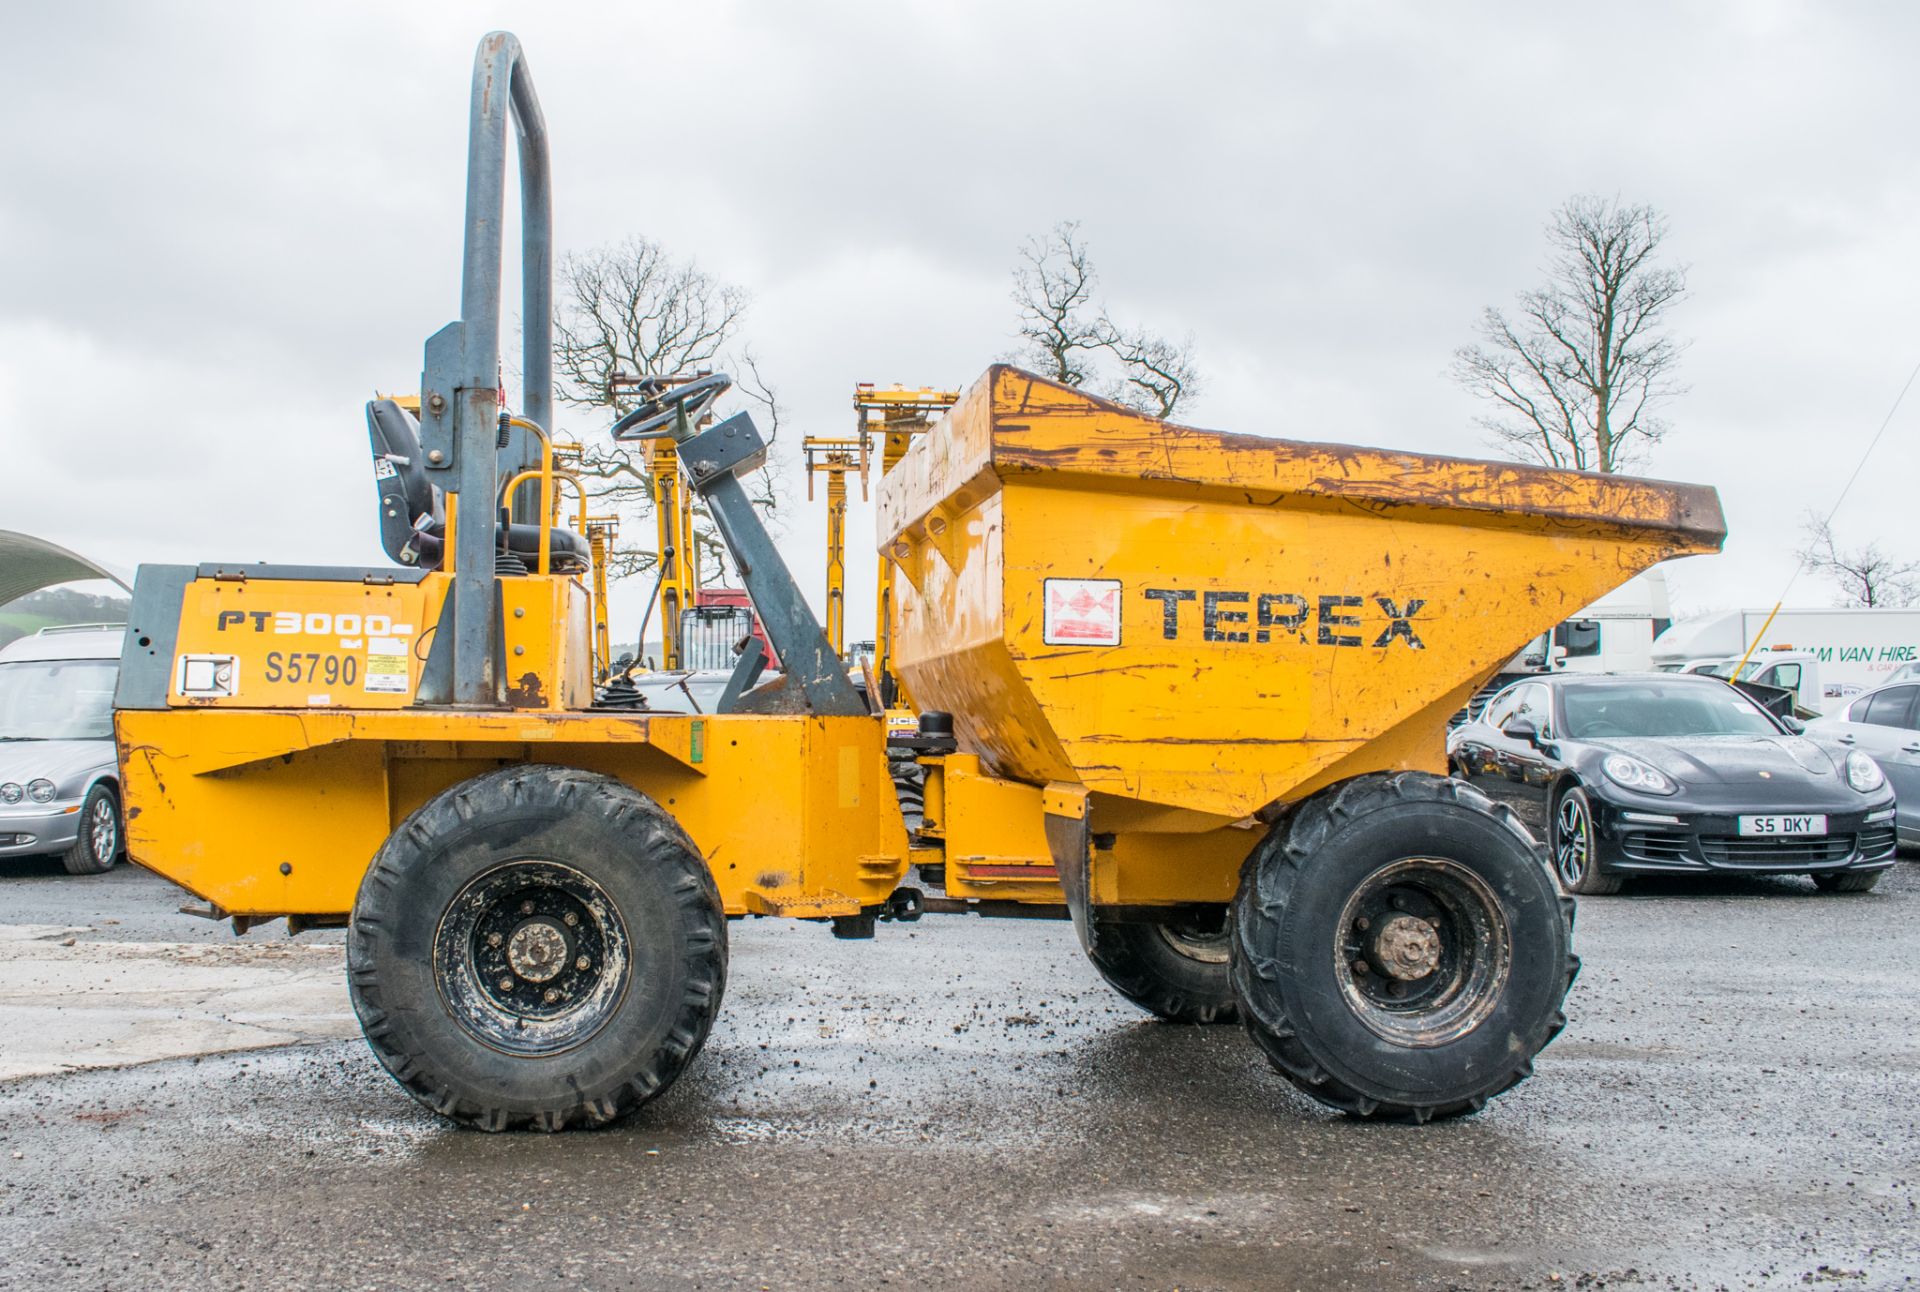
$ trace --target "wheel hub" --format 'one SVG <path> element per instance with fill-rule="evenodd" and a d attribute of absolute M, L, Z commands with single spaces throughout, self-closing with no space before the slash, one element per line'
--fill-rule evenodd
<path fill-rule="evenodd" d="M 553 1053 L 577 1045 L 602 1027 L 617 1009 L 633 969 L 626 927 L 603 889 L 585 874 L 558 862 L 530 859 L 504 864 L 473 879 L 451 902 L 435 935 L 435 974 L 450 1013 L 475 1039 L 511 1055 Z"/>
<path fill-rule="evenodd" d="M 567 936 L 558 924 L 545 919 L 530 919 L 518 927 L 507 941 L 506 948 L 509 965 L 520 978 L 536 983 L 545 983 L 558 976 L 565 967 L 569 951 Z"/>
<path fill-rule="evenodd" d="M 1454 860 L 1437 857 L 1408 857 L 1386 864 L 1361 881 L 1345 905 L 1333 947 L 1335 980 L 1357 1020 L 1388 1042 L 1413 1048 L 1435 1048 L 1470 1032 L 1491 1012 L 1506 986 L 1512 963 L 1507 917 L 1489 885 L 1473 869 Z"/>
<path fill-rule="evenodd" d="M 97 861 L 108 862 L 118 852 L 117 835 L 117 822 L 112 805 L 103 798 L 95 804 L 91 817 L 93 853 Z"/>
<path fill-rule="evenodd" d="M 1427 977 L 1438 967 L 1441 953 L 1441 942 L 1438 930 L 1428 921 L 1412 915 L 1398 914 L 1385 921 L 1373 942 L 1369 958 L 1379 971 L 1403 982 L 1412 982 Z"/>

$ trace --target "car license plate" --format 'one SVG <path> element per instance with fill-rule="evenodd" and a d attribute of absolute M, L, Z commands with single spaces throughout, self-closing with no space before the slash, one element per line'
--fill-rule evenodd
<path fill-rule="evenodd" d="M 1823 836 L 1828 833 L 1827 817 L 1823 815 L 1740 815 L 1738 819 L 1738 835 L 1743 836 L 1778 837 Z"/>

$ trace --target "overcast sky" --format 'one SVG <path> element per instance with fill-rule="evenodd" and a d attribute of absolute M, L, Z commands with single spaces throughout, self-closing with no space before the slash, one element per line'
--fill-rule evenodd
<path fill-rule="evenodd" d="M 8 2 L 10 125 L 0 137 L 0 527 L 31 531 L 118 565 L 217 558 L 381 564 L 362 406 L 372 391 L 415 387 L 423 339 L 456 314 L 467 92 L 474 42 L 490 26 L 514 29 L 526 45 L 554 141 L 558 243 L 579 250 L 641 233 L 754 294 L 746 331 L 800 432 L 845 433 L 855 381 L 964 386 L 1014 343 L 1008 272 L 1023 237 L 1077 218 L 1117 314 L 1196 339 L 1207 388 L 1184 421 L 1240 432 L 1488 456 L 1475 405 L 1444 374 L 1478 312 L 1541 280 L 1544 219 L 1570 193 L 1614 194 L 1667 212 L 1671 258 L 1690 266 L 1691 297 L 1675 313 L 1688 385 L 1647 474 L 1717 485 L 1732 529 L 1725 554 L 1674 566 L 1677 610 L 1770 604 L 1790 576 L 1802 513 L 1829 507 L 1920 355 L 1920 145 L 1910 127 L 1917 9 L 1897 4 L 1334 5 L 661 3 L 579 4 L 32 4 Z M 1836 522 L 1843 538 L 1912 551 L 1920 391 L 1896 418 Z M 789 455 L 788 561 L 817 601 L 824 522 Z M 849 635 L 870 633 L 872 512 L 854 506 Z M 1803 576 L 1792 601 L 1823 605 L 1831 590 Z M 615 616 L 637 617 L 644 585 L 615 599 Z M 563 433 L 603 434 L 594 418 L 569 413 Z"/>

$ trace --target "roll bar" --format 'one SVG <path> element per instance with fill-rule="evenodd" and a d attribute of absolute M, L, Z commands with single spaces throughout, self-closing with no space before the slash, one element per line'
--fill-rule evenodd
<path fill-rule="evenodd" d="M 496 441 L 501 363 L 500 330 L 507 119 L 510 113 L 516 129 L 522 220 L 524 418 L 548 429 L 552 423 L 552 210 L 549 138 L 526 57 L 516 36 L 498 30 L 481 39 L 472 78 L 460 318 L 434 334 L 426 343 L 421 390 L 420 436 L 430 477 L 445 491 L 471 503 L 459 509 L 454 546 L 452 703 L 462 707 L 497 707 L 502 701 L 500 670 L 493 655 L 497 594 L 494 564 L 498 521 L 494 505 L 499 475 Z"/>

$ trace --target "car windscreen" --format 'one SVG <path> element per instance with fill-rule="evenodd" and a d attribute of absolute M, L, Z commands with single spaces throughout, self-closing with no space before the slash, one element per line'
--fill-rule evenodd
<path fill-rule="evenodd" d="M 0 740 L 79 740 L 112 738 L 112 704 L 118 664 L 115 660 L 45 660 L 0 663 Z"/>
<path fill-rule="evenodd" d="M 1724 734 L 1778 735 L 1778 726 L 1731 686 L 1687 685 L 1651 681 L 1637 685 L 1612 685 L 1564 687 L 1561 698 L 1565 719 L 1564 735 L 1572 739 L 1672 737 Z"/>

